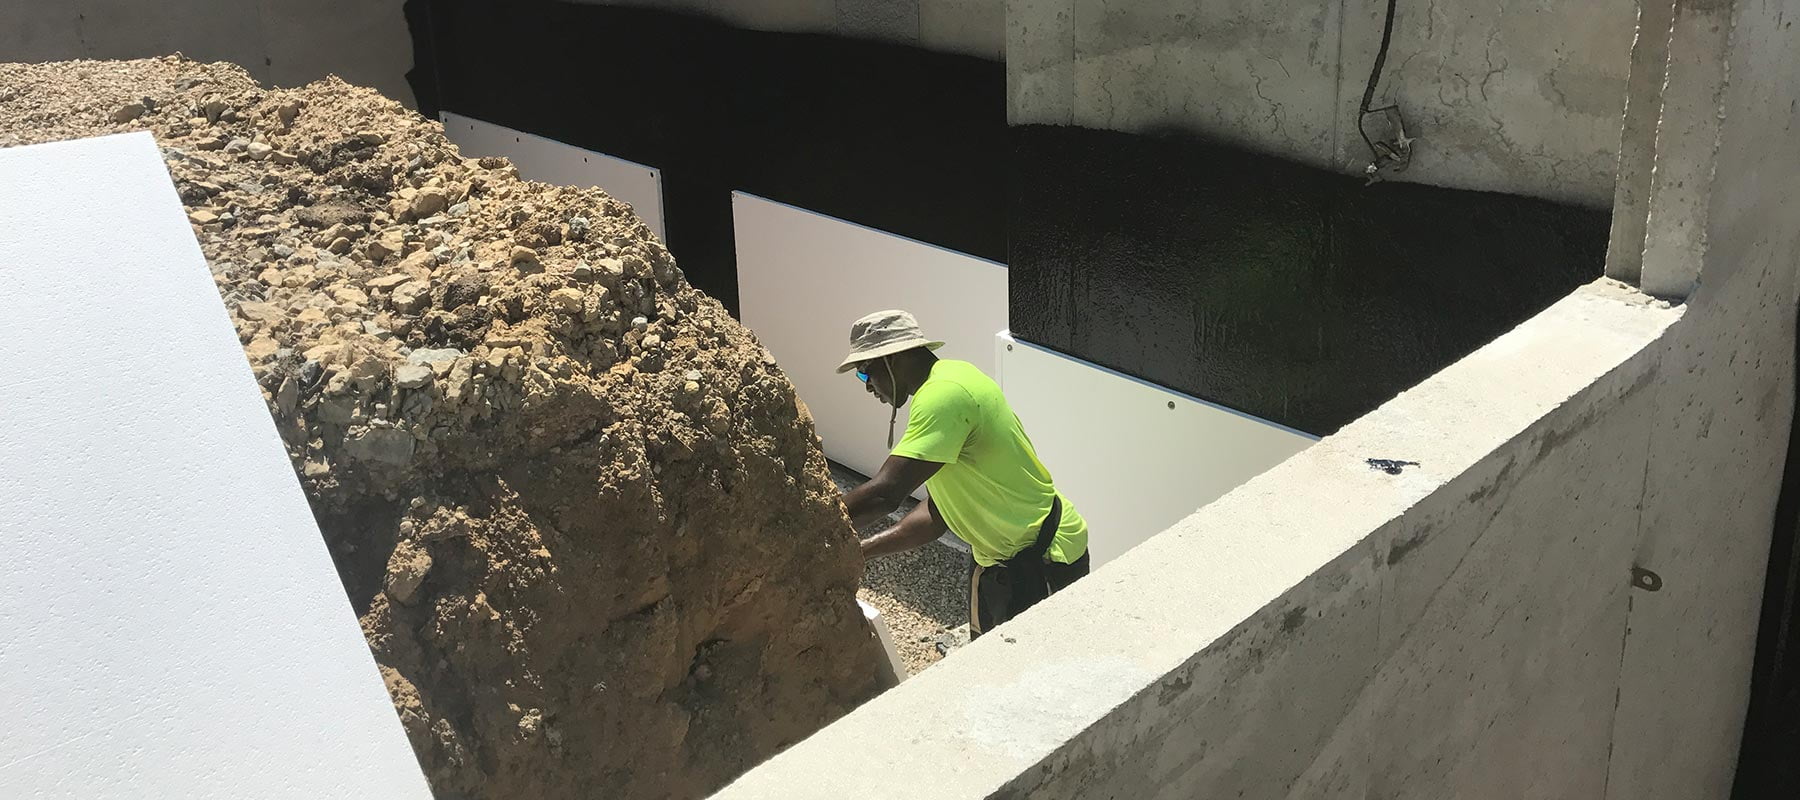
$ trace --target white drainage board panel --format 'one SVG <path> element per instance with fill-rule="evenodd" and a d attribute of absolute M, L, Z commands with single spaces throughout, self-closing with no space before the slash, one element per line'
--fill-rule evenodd
<path fill-rule="evenodd" d="M 1317 438 L 1250 415 L 1214 404 L 1002 334 L 996 340 L 1003 390 L 1058 487 L 1089 523 L 1092 564 L 1096 568 L 1311 445 Z"/>
<path fill-rule="evenodd" d="M 613 197 L 630 205 L 660 241 L 667 242 L 660 173 L 652 167 L 451 112 L 440 114 L 447 138 L 468 158 L 498 156 L 510 159 L 524 179 L 554 184 L 600 188 Z"/>
<path fill-rule="evenodd" d="M 0 798 L 221 798 L 430 797 L 426 786 L 154 142 L 147 132 L 0 150 L 0 297 L 8 298 L 0 332 L 0 549 L 0 605 L 6 609 L 0 642 Z"/>
<path fill-rule="evenodd" d="M 885 688 L 894 686 L 908 677 L 908 671 L 894 643 L 891 630 L 879 610 L 859 598 L 856 602 L 865 619 L 873 630 L 884 653 L 887 669 L 882 679 Z"/>
<path fill-rule="evenodd" d="M 827 457 L 864 474 L 873 476 L 885 459 L 889 411 L 853 376 L 834 372 L 847 351 L 850 324 L 865 314 L 895 307 L 915 313 L 926 335 L 947 342 L 939 356 L 969 361 L 998 380 L 992 337 L 1008 325 L 1008 274 L 1004 265 L 737 191 L 733 197 L 741 319 L 771 351 L 812 414 Z M 905 428 L 905 408 L 895 426 L 896 439 Z"/>

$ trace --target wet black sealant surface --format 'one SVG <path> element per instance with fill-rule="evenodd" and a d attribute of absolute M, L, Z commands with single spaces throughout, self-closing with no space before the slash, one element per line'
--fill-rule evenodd
<path fill-rule="evenodd" d="M 1393 183 L 1365 186 L 1362 180 L 1185 137 L 1138 135 L 1056 126 L 1013 127 L 1009 214 L 1011 328 L 1018 337 L 1309 433 L 1328 434 L 1502 334 L 1602 272 L 1610 214 L 1515 196 Z"/>
<path fill-rule="evenodd" d="M 410 76 L 424 114 L 448 110 L 661 169 L 668 244 L 692 282 L 736 312 L 737 284 L 730 192 L 738 190 L 997 261 L 1005 258 L 1005 72 L 999 62 L 890 44 L 820 35 L 747 31 L 696 17 L 654 11 L 534 0 L 510 3 L 409 0 L 417 64 Z M 870 308 L 880 306 L 879 287 L 871 287 Z"/>

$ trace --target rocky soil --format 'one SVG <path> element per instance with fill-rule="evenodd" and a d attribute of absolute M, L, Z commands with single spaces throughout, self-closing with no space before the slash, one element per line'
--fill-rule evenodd
<path fill-rule="evenodd" d="M 261 89 L 240 68 L 170 59 L 0 66 L 0 147 L 137 130 L 153 131 L 403 721 L 439 798 L 699 797 L 876 692 L 878 649 L 851 601 L 863 567 L 805 410 L 767 352 L 715 302 L 687 285 L 674 261 L 627 206 L 600 192 L 521 181 L 505 159 L 463 159 L 435 124 L 370 91 L 330 79 L 295 90 Z"/>

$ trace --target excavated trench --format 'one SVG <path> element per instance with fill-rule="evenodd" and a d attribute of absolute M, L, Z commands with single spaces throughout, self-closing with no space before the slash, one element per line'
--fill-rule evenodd
<path fill-rule="evenodd" d="M 406 730 L 438 797 L 699 797 L 875 694 L 881 653 L 853 603 L 863 566 L 811 424 L 773 358 L 712 299 L 695 290 L 630 208 L 600 191 L 523 182 L 504 159 L 463 159 L 436 124 L 371 91 L 330 79 L 293 90 L 262 89 L 237 67 L 170 58 L 123 62 L 74 62 L 0 67 L 0 147 L 146 129 L 154 134 Z"/>

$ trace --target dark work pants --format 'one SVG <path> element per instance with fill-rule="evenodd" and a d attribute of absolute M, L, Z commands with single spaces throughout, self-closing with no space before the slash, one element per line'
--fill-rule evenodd
<path fill-rule="evenodd" d="M 1029 570 L 1021 570 L 1001 565 L 990 567 L 979 566 L 971 557 L 969 563 L 970 589 L 970 635 L 973 639 L 1018 615 L 1046 596 L 1046 590 L 1025 585 L 1029 580 Z M 1052 595 L 1089 573 L 1090 558 L 1086 552 L 1072 564 L 1044 562 L 1041 569 L 1043 583 Z"/>

